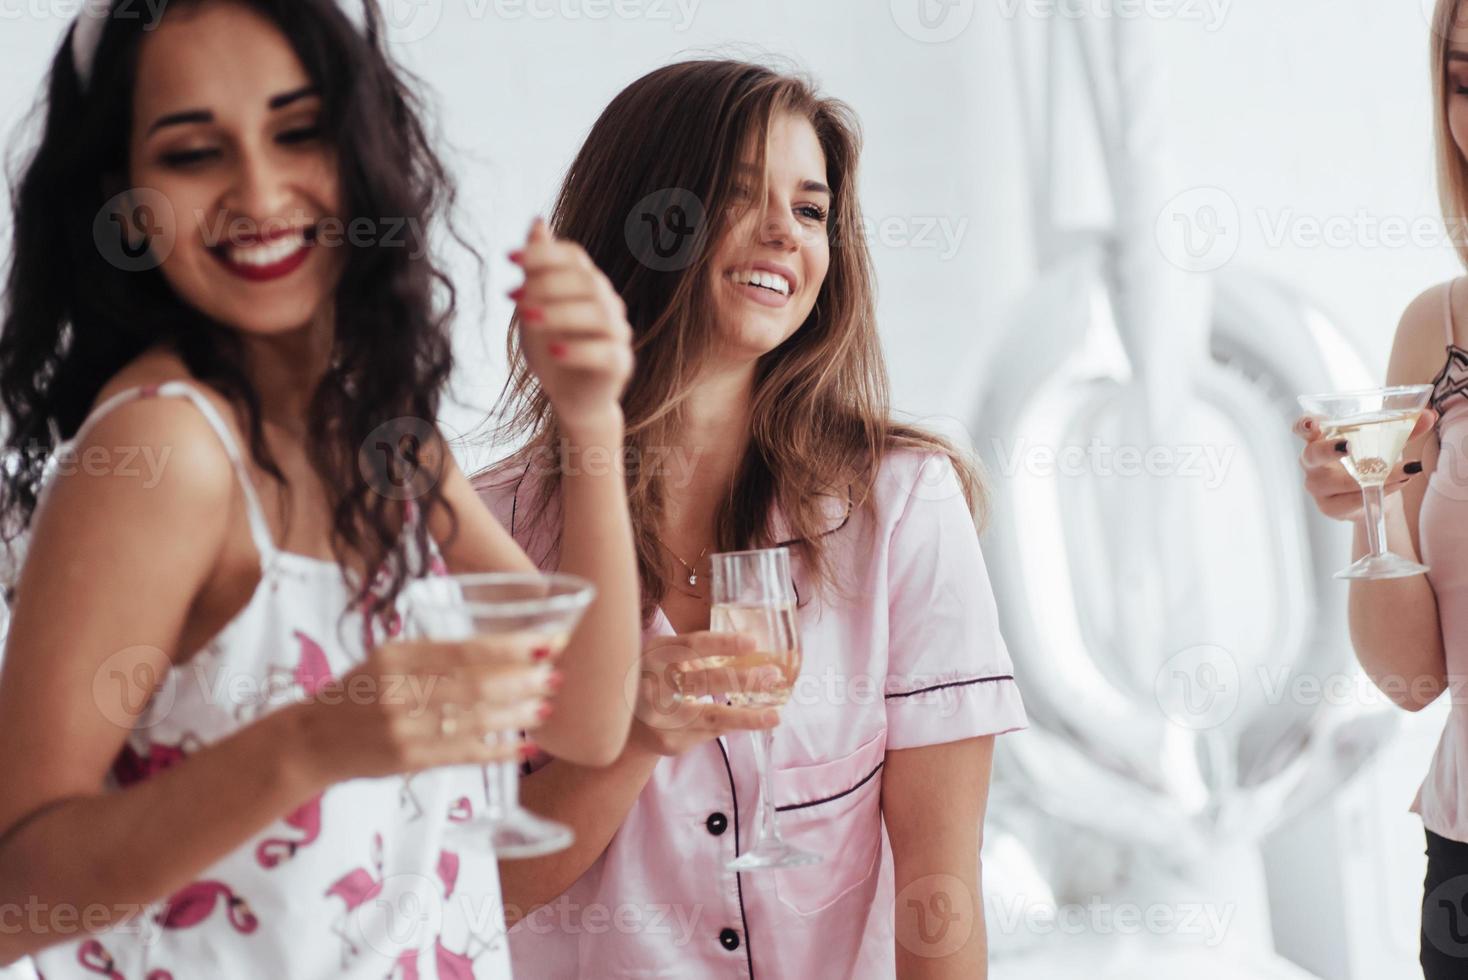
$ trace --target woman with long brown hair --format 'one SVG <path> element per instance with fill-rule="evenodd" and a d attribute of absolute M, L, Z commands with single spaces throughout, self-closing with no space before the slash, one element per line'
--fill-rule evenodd
<path fill-rule="evenodd" d="M 552 857 L 502 866 L 514 956 L 523 974 L 547 977 L 979 977 L 986 959 L 977 863 L 995 734 L 1024 727 L 1024 712 L 999 627 L 974 522 L 983 494 L 973 466 L 944 440 L 892 421 L 874 314 L 872 273 L 855 189 L 860 137 L 851 111 L 798 78 L 749 63 L 709 60 L 670 65 L 631 84 L 603 112 L 569 171 L 550 222 L 556 234 L 583 247 L 625 302 L 638 359 L 623 405 L 628 434 L 622 458 L 570 461 L 574 466 L 625 466 L 641 578 L 645 636 L 642 695 L 628 748 L 612 766 L 595 770 L 559 760 L 528 764 L 523 795 L 536 810 L 575 826 L 576 845 Z M 793 551 L 804 670 L 783 710 L 704 702 L 665 712 L 657 694 L 670 688 L 716 695 L 769 680 L 757 671 L 699 671 L 695 662 L 748 649 L 746 639 L 709 632 L 708 554 L 785 544 Z M 474 481 L 482 497 L 537 562 L 555 563 L 566 461 L 557 424 L 537 381 L 521 366 L 512 378 L 510 430 L 527 438 L 524 450 Z M 749 848 L 757 790 L 751 740 L 723 734 L 776 726 L 773 788 L 786 840 L 826 859 L 813 867 L 734 873 L 724 865 Z M 534 305 L 535 285 L 515 299 Z"/>

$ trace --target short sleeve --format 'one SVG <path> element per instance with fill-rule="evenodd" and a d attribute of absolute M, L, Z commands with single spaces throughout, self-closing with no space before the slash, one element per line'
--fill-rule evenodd
<path fill-rule="evenodd" d="M 889 749 L 910 748 L 1020 730 L 1028 724 L 1009 654 L 999 627 L 997 608 L 976 528 L 951 461 L 935 454 L 907 471 L 916 475 L 892 488 L 903 498 L 892 506 L 901 512 L 891 531 L 888 550 L 889 651 L 885 693 Z"/>

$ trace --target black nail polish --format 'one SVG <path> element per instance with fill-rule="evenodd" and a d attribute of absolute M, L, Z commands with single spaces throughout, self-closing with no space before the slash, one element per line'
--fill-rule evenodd
<path fill-rule="evenodd" d="M 1404 472 L 1411 475 L 1414 475 L 1422 472 L 1423 466 L 1420 461 L 1412 461 L 1404 465 Z"/>
<path fill-rule="evenodd" d="M 1334 448 L 1337 453 L 1343 454 L 1347 452 L 1348 447 L 1348 443 L 1345 439 L 1335 444 Z"/>

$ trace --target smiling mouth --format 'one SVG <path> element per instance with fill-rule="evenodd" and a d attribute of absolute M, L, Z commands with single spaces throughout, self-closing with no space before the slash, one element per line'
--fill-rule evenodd
<path fill-rule="evenodd" d="M 792 284 L 783 274 L 759 270 L 736 270 L 729 274 L 732 282 L 738 286 L 745 286 L 769 292 L 780 297 L 790 297 L 792 290 Z"/>
<path fill-rule="evenodd" d="M 239 278 L 253 282 L 266 282 L 284 278 L 297 270 L 307 261 L 316 242 L 317 234 L 315 226 L 301 229 L 294 229 L 272 237 L 268 240 L 246 244 L 226 243 L 209 248 L 209 252 L 223 268 Z"/>

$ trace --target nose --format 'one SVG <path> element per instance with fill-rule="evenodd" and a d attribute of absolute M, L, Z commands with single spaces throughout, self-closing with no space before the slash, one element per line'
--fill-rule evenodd
<path fill-rule="evenodd" d="M 795 247 L 799 240 L 800 228 L 794 217 L 789 202 L 771 202 L 762 218 L 760 228 L 762 244 L 781 249 L 790 249 Z"/>
<path fill-rule="evenodd" d="M 270 159 L 270 154 L 248 149 L 240 150 L 236 175 L 224 204 L 235 217 L 244 219 L 254 227 L 247 229 L 244 237 L 248 240 L 268 229 L 264 226 L 273 218 L 277 224 L 286 216 L 285 211 L 292 198 L 287 171 Z"/>

